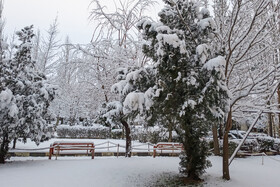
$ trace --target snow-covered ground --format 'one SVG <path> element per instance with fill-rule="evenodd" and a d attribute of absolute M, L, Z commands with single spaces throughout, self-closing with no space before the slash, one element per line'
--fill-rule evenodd
<path fill-rule="evenodd" d="M 126 144 L 125 140 L 121 139 L 60 139 L 54 138 L 47 141 L 40 143 L 38 146 L 33 142 L 29 139 L 28 138 L 26 143 L 19 141 L 18 141 L 16 145 L 16 149 L 11 149 L 8 151 L 13 152 L 49 152 L 49 148 L 51 144 L 58 141 L 61 142 L 93 142 L 95 146 L 95 152 L 116 152 L 119 150 L 119 152 L 125 152 L 125 144 Z M 138 141 L 132 141 L 132 152 L 148 152 L 152 153 L 153 151 L 153 144 L 149 143 L 142 143 Z M 180 150 L 176 150 L 170 151 L 171 150 L 167 151 L 162 151 L 163 153 L 180 152 Z M 81 152 L 85 153 L 87 151 L 64 151 L 64 153 L 71 152 Z M 12 143 L 11 142 L 10 147 L 12 147 Z M 119 148 L 118 147 L 119 144 Z"/>
<path fill-rule="evenodd" d="M 58 160 L 49 160 L 45 157 L 12 157 L 10 161 L 4 165 L 0 165 L 0 186 L 7 187 L 34 187 L 38 186 L 43 187 L 75 187 L 79 186 L 100 187 L 132 187 L 153 186 L 162 177 L 173 176 L 178 174 L 179 157 L 134 157 L 130 158 L 118 157 L 96 157 L 93 161 L 88 157 L 62 157 Z M 213 157 L 209 157 L 213 165 L 211 168 L 207 169 L 207 173 L 202 176 L 205 179 L 204 186 L 209 187 L 217 186 L 218 187 L 279 187 L 280 156 L 264 157 L 264 165 L 262 165 L 262 156 L 251 157 L 243 159 L 239 158 L 235 159 L 230 167 L 231 181 L 225 181 L 221 179 L 221 175 L 222 161 L 221 157 Z"/>

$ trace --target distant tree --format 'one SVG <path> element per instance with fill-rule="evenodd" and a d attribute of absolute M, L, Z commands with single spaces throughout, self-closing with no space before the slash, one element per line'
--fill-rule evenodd
<path fill-rule="evenodd" d="M 38 58 L 37 65 L 38 69 L 46 75 L 50 82 L 55 72 L 56 66 L 58 62 L 58 54 L 60 45 L 59 44 L 59 40 L 57 39 L 59 31 L 58 30 L 58 18 L 56 17 L 53 22 L 53 23 L 50 24 L 46 37 L 41 37 L 40 39 L 40 33 L 38 30 L 38 35 L 35 41 L 34 56 L 36 61 Z"/>
<path fill-rule="evenodd" d="M 47 130 L 47 124 L 49 117 L 48 108 L 50 103 L 54 98 L 55 90 L 46 83 L 46 79 L 44 75 L 36 70 L 35 65 L 36 62 L 32 60 L 31 55 L 33 33 L 32 26 L 27 27 L 16 33 L 20 40 L 21 44 L 17 46 L 17 51 L 13 59 L 8 59 L 1 61 L 1 70 L 0 75 L 1 83 L 0 98 L 1 102 L 0 113 L 0 138 L 1 142 L 0 157 L 0 164 L 5 162 L 7 152 L 9 148 L 9 144 L 11 140 L 21 137 L 25 142 L 28 137 L 37 144 L 42 141 L 50 137 L 50 133 Z"/>

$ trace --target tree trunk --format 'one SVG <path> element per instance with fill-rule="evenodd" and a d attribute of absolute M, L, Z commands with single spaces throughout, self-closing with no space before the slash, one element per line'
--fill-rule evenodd
<path fill-rule="evenodd" d="M 212 128 L 213 137 L 214 151 L 214 155 L 218 156 L 219 154 L 220 156 L 219 143 L 218 134 L 217 130 L 217 126 L 215 125 L 213 125 Z"/>
<path fill-rule="evenodd" d="M 172 123 L 169 123 L 168 128 L 168 135 L 169 133 L 168 138 L 168 142 L 172 142 L 172 132 L 173 128 L 172 127 Z"/>
<path fill-rule="evenodd" d="M 223 125 L 224 124 L 220 123 L 220 127 L 218 132 L 219 132 L 218 136 L 219 134 L 219 139 L 223 139 Z"/>
<path fill-rule="evenodd" d="M 187 176 L 188 180 L 192 180 L 199 181 L 200 179 L 196 171 L 197 169 L 197 163 L 196 163 L 198 156 L 196 153 L 197 151 L 197 147 L 198 143 L 197 140 L 189 138 L 188 139 L 189 135 L 185 138 L 189 140 L 184 142 L 183 143 L 186 155 L 187 160 L 186 161 L 186 166 Z"/>
<path fill-rule="evenodd" d="M 122 127 L 122 134 L 121 139 L 124 139 L 125 132 L 124 131 L 124 127 Z"/>
<path fill-rule="evenodd" d="M 228 134 L 232 126 L 232 111 L 230 110 L 228 114 L 225 130 L 223 142 L 223 178 L 227 180 L 230 180 L 229 167 L 229 151 L 228 138 Z"/>
<path fill-rule="evenodd" d="M 11 148 L 15 149 L 16 148 L 17 138 L 14 138 L 13 143 L 13 147 Z"/>
<path fill-rule="evenodd" d="M 277 90 L 278 98 L 278 108 L 280 111 L 280 88 L 279 86 Z M 278 137 L 280 137 L 280 112 L 278 115 Z"/>
<path fill-rule="evenodd" d="M 272 118 L 272 114 L 270 113 L 268 113 L 268 121 L 269 129 L 268 127 L 269 131 L 268 135 L 271 137 L 273 137 L 273 131 Z"/>
<path fill-rule="evenodd" d="M 55 129 L 55 131 L 58 125 L 59 125 L 60 117 L 58 115 L 56 119 Z"/>
<path fill-rule="evenodd" d="M 125 157 L 131 157 L 131 137 L 130 128 L 127 122 L 123 120 L 121 120 L 122 125 L 125 127 L 126 141 L 126 150 Z"/>
<path fill-rule="evenodd" d="M 8 135 L 9 134 L 5 133 L 3 135 L 3 140 L 0 146 L 1 146 L 0 149 L 0 164 L 4 164 L 5 162 L 6 157 L 8 152 L 9 144 Z"/>

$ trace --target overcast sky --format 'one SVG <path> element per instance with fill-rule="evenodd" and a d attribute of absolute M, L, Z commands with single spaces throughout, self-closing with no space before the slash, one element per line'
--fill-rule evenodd
<path fill-rule="evenodd" d="M 60 34 L 59 38 L 63 40 L 68 35 L 73 43 L 87 43 L 90 41 L 94 26 L 88 19 L 90 10 L 89 5 L 92 0 L 4 0 L 4 10 L 3 15 L 6 19 L 5 32 L 6 34 L 11 35 L 14 30 L 19 30 L 25 26 L 33 24 L 36 30 L 35 31 L 39 28 L 41 32 L 45 32 L 56 17 L 58 15 L 59 30 Z M 104 3 L 112 4 L 113 0 L 102 0 L 99 2 Z M 157 6 L 156 9 L 160 10 L 159 6 Z"/>

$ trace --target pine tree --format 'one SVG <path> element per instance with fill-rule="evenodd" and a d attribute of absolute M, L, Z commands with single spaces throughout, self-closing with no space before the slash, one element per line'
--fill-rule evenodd
<path fill-rule="evenodd" d="M 24 141 L 29 138 L 37 144 L 42 141 L 50 137 L 50 133 L 47 130 L 47 121 L 49 117 L 48 108 L 50 103 L 54 98 L 54 89 L 45 82 L 46 78 L 42 73 L 36 71 L 35 65 L 35 61 L 32 60 L 31 55 L 33 33 L 32 26 L 26 27 L 17 33 L 21 44 L 17 47 L 17 51 L 14 58 L 10 60 L 6 60 L 3 64 L 1 61 L 1 66 L 5 67 L 1 73 L 1 91 L 0 95 L 1 105 L 1 120 L 0 131 L 1 139 L 0 162 L 4 164 L 8 146 L 10 141 L 17 138 L 22 137 Z"/>
<path fill-rule="evenodd" d="M 228 103 L 228 94 L 222 67 L 225 61 L 223 57 L 215 55 L 211 44 L 214 34 L 214 23 L 210 15 L 208 10 L 204 8 L 200 9 L 200 3 L 195 1 L 187 0 L 176 0 L 178 1 L 164 0 L 167 5 L 159 14 L 160 18 L 160 23 L 155 23 L 145 20 L 139 24 L 139 28 L 143 30 L 143 37 L 147 41 L 143 48 L 145 54 L 151 58 L 156 62 L 156 85 L 153 87 L 154 91 L 154 103 L 151 109 L 152 118 L 156 119 L 162 115 L 174 122 L 173 126 L 183 144 L 185 152 L 181 157 L 181 166 L 180 171 L 186 174 L 189 179 L 198 180 L 200 176 L 211 163 L 207 160 L 208 150 L 207 143 L 203 139 L 209 130 L 212 124 L 220 121 L 224 121 L 224 114 L 227 109 Z"/>

